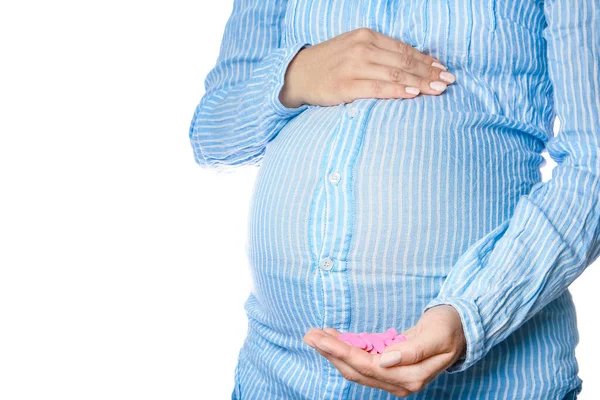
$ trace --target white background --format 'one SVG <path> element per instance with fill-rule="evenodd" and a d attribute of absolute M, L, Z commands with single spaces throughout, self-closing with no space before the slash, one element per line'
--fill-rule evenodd
<path fill-rule="evenodd" d="M 188 135 L 190 120 L 204 90 L 204 78 L 216 61 L 224 27 L 233 1 L 108 1 L 100 2 L 64 1 L 25 1 L 4 3 L 0 15 L 0 168 L 0 399 L 129 399 L 229 399 L 233 388 L 233 373 L 247 325 L 243 304 L 250 290 L 249 272 L 244 250 L 248 204 L 256 169 L 241 169 L 235 174 L 217 176 L 195 165 Z M 600 384 L 595 363 L 600 353 L 595 341 L 600 331 L 597 324 L 597 297 L 600 272 L 595 263 L 571 287 L 576 301 L 581 339 L 577 351 L 584 388 L 580 400 L 600 399 Z M 553 162 L 543 170 L 547 180 Z"/>

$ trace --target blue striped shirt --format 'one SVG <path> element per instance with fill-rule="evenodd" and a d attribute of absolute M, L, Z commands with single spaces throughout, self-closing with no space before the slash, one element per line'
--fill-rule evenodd
<path fill-rule="evenodd" d="M 252 289 L 245 303 L 249 331 L 239 354 L 232 397 L 246 399 L 393 399 L 390 393 L 345 380 L 335 367 L 301 340 L 310 327 L 332 327 L 342 332 L 382 332 L 394 326 L 399 333 L 415 324 L 426 308 L 449 303 L 459 312 L 467 342 L 466 356 L 439 375 L 411 399 L 562 399 L 567 392 L 583 388 L 574 351 L 578 341 L 575 307 L 568 287 L 600 254 L 600 1 L 403 0 L 236 0 L 224 32 L 218 60 L 205 79 L 206 90 L 193 115 L 189 133 L 196 163 L 217 173 L 229 173 L 242 166 L 259 166 L 250 207 L 246 250 L 252 273 Z M 361 99 L 331 107 L 308 105 L 288 109 L 278 99 L 288 64 L 299 50 L 365 25 L 439 59 L 458 79 L 440 96 L 420 95 L 412 99 Z M 548 182 L 540 179 L 544 148 L 557 163 Z M 557 135 L 552 134 L 555 115 L 561 124 Z"/>

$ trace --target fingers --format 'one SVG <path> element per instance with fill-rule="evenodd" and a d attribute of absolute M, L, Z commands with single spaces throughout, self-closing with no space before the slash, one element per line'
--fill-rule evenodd
<path fill-rule="evenodd" d="M 430 82 L 439 82 L 445 86 L 453 83 L 457 79 L 453 74 L 438 67 L 419 60 L 410 55 L 395 52 L 387 50 L 373 52 L 370 62 L 387 66 L 392 70 L 399 69 L 418 78 L 423 78 L 422 82 L 422 86 L 419 86 L 424 93 L 436 94 L 438 90 L 430 88 Z"/>
<path fill-rule="evenodd" d="M 429 55 L 424 54 L 409 44 L 391 37 L 383 34 L 375 30 L 366 27 L 362 27 L 346 33 L 353 41 L 373 43 L 380 48 L 402 54 L 407 54 L 420 61 L 430 64 L 435 61 L 440 61 Z"/>
<path fill-rule="evenodd" d="M 368 68 L 364 68 L 359 74 L 359 78 L 375 80 L 382 80 L 400 84 L 406 87 L 413 87 L 419 89 L 420 94 L 439 95 L 447 88 L 447 84 L 444 82 L 429 78 L 418 76 L 404 70 L 402 68 L 378 64 L 370 64 Z M 440 70 L 435 67 L 430 67 L 433 69 Z M 433 81 L 437 83 L 432 86 Z"/>
<path fill-rule="evenodd" d="M 346 37 L 355 42 L 371 43 L 380 48 L 402 55 L 407 55 L 427 65 L 431 65 L 434 62 L 441 64 L 441 61 L 434 57 L 423 53 L 407 43 L 366 27 L 362 27 L 341 35 L 341 37 Z M 443 70 L 446 67 L 442 67 Z"/>
<path fill-rule="evenodd" d="M 448 367 L 452 362 L 449 354 L 439 354 L 429 358 L 419 363 L 411 365 L 382 368 L 378 366 L 380 355 L 367 354 L 372 360 L 368 366 L 361 364 L 350 358 L 340 358 L 317 348 L 317 351 L 326 358 L 339 369 L 341 373 L 351 374 L 350 379 L 345 379 L 356 381 L 356 379 L 372 382 L 374 380 L 378 381 L 380 385 L 386 384 L 396 388 L 401 388 L 413 392 L 418 392 L 427 384 Z"/>
<path fill-rule="evenodd" d="M 403 54 L 383 49 L 374 53 L 373 62 L 394 67 L 398 67 L 417 76 L 426 78 L 432 80 L 441 80 L 447 83 L 452 83 L 457 79 L 454 75 L 446 70 L 435 65 L 433 65 L 435 62 L 430 63 L 419 60 L 411 55 Z"/>
<path fill-rule="evenodd" d="M 370 365 L 373 359 L 371 354 L 355 346 L 350 345 L 341 340 L 325 331 L 317 328 L 311 328 L 303 340 L 306 343 L 310 345 L 314 345 L 340 359 L 345 360 L 351 359 L 358 364 L 366 365 Z"/>
<path fill-rule="evenodd" d="M 452 364 L 452 359 L 450 355 L 446 353 L 437 354 L 418 363 L 410 365 L 403 365 L 381 368 L 383 371 L 378 372 L 379 379 L 392 384 L 399 385 L 413 392 L 419 391 L 427 384 Z"/>
<path fill-rule="evenodd" d="M 337 337 L 342 333 L 337 330 L 333 328 L 327 327 L 322 329 L 324 330 L 323 331 L 337 338 Z"/>
<path fill-rule="evenodd" d="M 402 397 L 406 396 L 411 393 L 419 391 L 437 375 L 452 363 L 451 354 L 444 353 L 435 355 L 421 362 L 412 365 L 388 367 L 384 368 L 378 366 L 382 355 L 369 353 L 338 340 L 337 336 L 341 333 L 331 328 L 322 329 L 311 329 L 307 335 L 305 342 L 315 348 L 320 354 L 326 358 L 341 372 L 345 379 L 373 387 L 378 387 Z"/>
<path fill-rule="evenodd" d="M 409 339 L 389 346 L 384 350 L 384 354 L 394 352 L 400 352 L 400 361 L 394 362 L 393 366 L 406 366 L 420 363 L 421 362 L 437 355 L 445 355 L 446 361 L 451 362 L 454 354 L 446 336 L 430 330 L 422 330 L 416 334 L 412 331 L 406 335 Z"/>
<path fill-rule="evenodd" d="M 377 98 L 381 99 L 400 98 L 413 98 L 418 94 L 418 90 L 416 90 L 411 94 L 410 91 L 418 88 L 411 89 L 411 87 L 401 84 L 384 80 L 355 79 L 346 83 L 344 88 L 346 93 L 351 99 L 362 98 Z"/>
<path fill-rule="evenodd" d="M 446 90 L 447 86 L 455 82 L 456 77 L 450 72 L 434 57 L 424 54 L 408 44 L 368 28 L 359 28 L 349 33 L 347 37 L 352 41 L 350 47 L 353 60 L 355 78 L 359 79 L 382 80 L 402 84 L 409 87 L 417 87 L 422 94 L 438 95 Z"/>
<path fill-rule="evenodd" d="M 323 330 L 317 329 L 311 329 L 305 337 L 305 342 L 312 346 L 324 357 L 334 365 L 346 380 L 359 383 L 368 386 L 385 390 L 397 396 L 404 397 L 412 394 L 409 390 L 395 384 L 380 380 L 371 372 L 378 368 L 378 364 L 380 356 L 368 353 L 353 346 L 347 344 L 337 339 L 340 332 L 332 328 L 324 328 Z M 350 365 L 346 360 L 352 360 L 353 365 Z M 366 371 L 368 375 L 362 373 Z"/>
<path fill-rule="evenodd" d="M 320 349 L 316 348 L 317 351 L 330 362 L 331 362 L 346 380 L 370 387 L 381 389 L 400 397 L 404 397 L 409 396 L 412 392 L 400 386 L 383 381 L 378 379 L 363 375 L 347 363 Z"/>
<path fill-rule="evenodd" d="M 378 47 L 400 54 L 406 54 L 411 56 L 411 57 L 424 63 L 430 65 L 434 62 L 439 62 L 439 60 L 431 56 L 421 52 L 408 43 L 398 40 L 374 30 L 374 42 Z"/>

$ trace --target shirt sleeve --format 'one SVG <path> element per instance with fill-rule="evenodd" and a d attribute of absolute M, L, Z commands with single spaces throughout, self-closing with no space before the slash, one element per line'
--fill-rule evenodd
<path fill-rule="evenodd" d="M 299 51 L 310 44 L 302 42 L 293 43 L 285 47 L 281 47 L 284 17 L 288 1 L 274 0 L 234 0 L 232 12 L 226 24 L 216 64 L 205 78 L 205 92 L 195 110 L 189 129 L 189 135 L 196 163 L 203 167 L 222 173 L 231 172 L 232 167 L 260 164 L 267 142 L 272 140 L 289 120 L 309 107 L 305 104 L 296 108 L 287 108 L 280 102 L 279 97 L 288 65 Z"/>
<path fill-rule="evenodd" d="M 568 0 L 546 0 L 544 7 L 546 22 L 543 35 L 547 42 L 547 65 L 552 87 L 553 111 L 561 123 L 557 136 L 552 136 L 546 145 L 549 156 L 557 162 L 548 181 L 536 183 L 528 194 L 520 197 L 512 216 L 475 242 L 459 258 L 448 274 L 437 296 L 428 303 L 423 311 L 440 304 L 452 305 L 460 315 L 467 345 L 466 354 L 447 369 L 448 374 L 464 371 L 485 356 L 492 347 L 503 340 L 549 303 L 560 296 L 577 277 L 598 257 L 600 248 L 600 31 L 600 0 L 584 0 L 574 3 Z"/>

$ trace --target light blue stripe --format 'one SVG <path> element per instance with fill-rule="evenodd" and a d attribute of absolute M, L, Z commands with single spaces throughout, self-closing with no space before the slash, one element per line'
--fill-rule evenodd
<path fill-rule="evenodd" d="M 188 132 L 196 163 L 217 173 L 230 173 L 242 166 L 260 166 L 249 210 L 246 250 L 252 273 L 252 290 L 244 306 L 248 319 L 248 334 L 239 354 L 233 398 L 252 399 L 394 399 L 390 393 L 345 380 L 329 362 L 301 341 L 310 327 L 332 327 L 344 332 L 383 331 L 393 326 L 400 332 L 414 325 L 425 310 L 439 304 L 451 304 L 460 314 L 467 340 L 467 355 L 410 398 L 419 399 L 562 399 L 569 390 L 582 387 L 574 352 L 579 339 L 575 309 L 568 287 L 600 253 L 600 0 L 573 3 L 566 0 L 527 1 L 473 0 L 415 1 L 387 0 L 236 0 L 223 35 L 219 58 L 205 79 L 205 92 L 195 110 Z M 290 110 L 278 101 L 288 64 L 301 49 L 365 25 L 411 44 L 441 60 L 458 78 L 441 96 L 421 95 L 413 99 L 362 99 L 332 107 L 305 105 Z M 557 163 L 550 180 L 542 183 L 540 169 L 544 147 Z M 320 268 L 324 257 L 334 260 L 331 271 Z M 336 184 L 328 179 L 330 172 L 338 172 L 342 178 Z M 554 116 L 560 120 L 560 132 L 553 138 Z M 359 111 L 353 118 L 348 112 L 352 107 Z"/>

